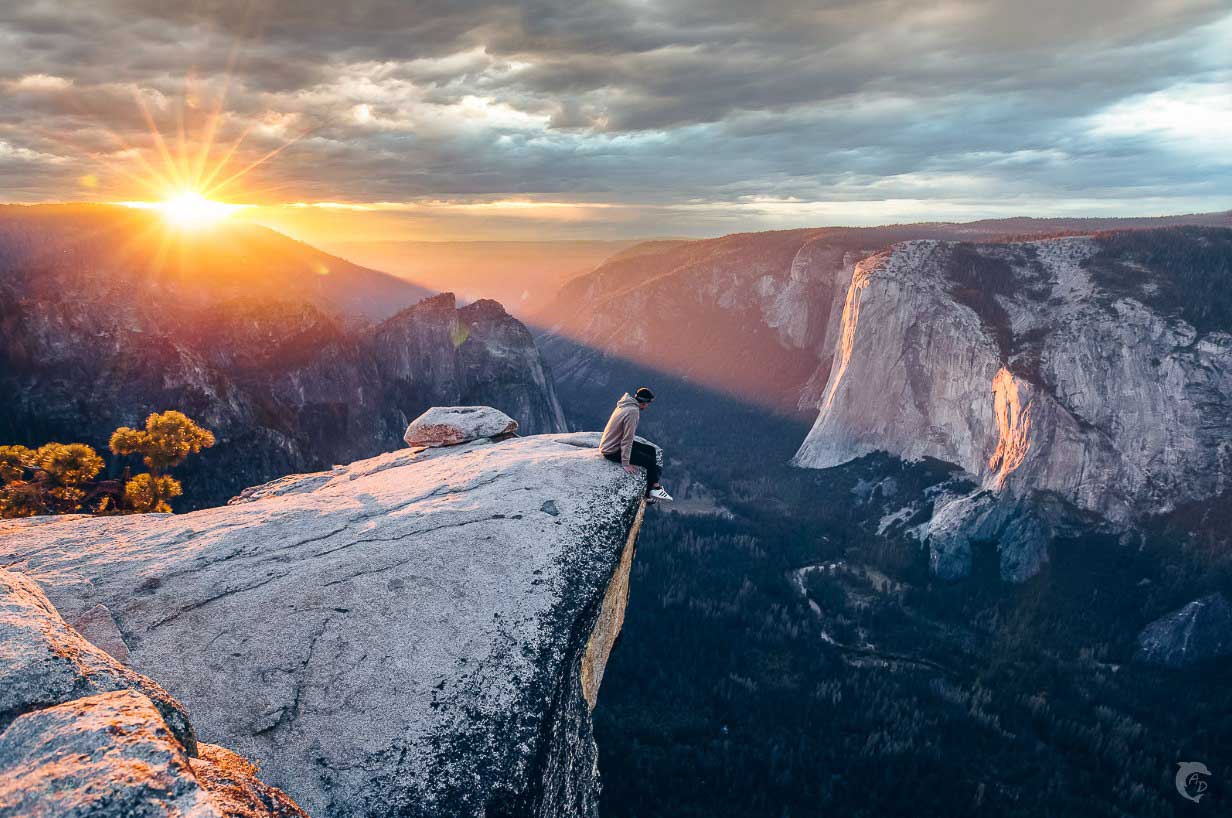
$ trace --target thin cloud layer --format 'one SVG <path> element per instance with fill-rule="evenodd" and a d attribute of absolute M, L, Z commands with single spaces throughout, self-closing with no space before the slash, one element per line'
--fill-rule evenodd
<path fill-rule="evenodd" d="M 523 3 L 360 0 L 351 3 L 121 0 L 38 0 L 0 8 L 0 180 L 9 201 L 149 198 L 144 162 L 160 165 L 152 121 L 172 154 L 205 140 L 218 99 L 215 160 L 244 136 L 229 165 L 240 169 L 292 143 L 224 191 L 232 199 L 266 205 L 333 202 L 373 207 L 387 225 L 462 235 L 488 226 L 502 234 L 578 235 L 699 234 L 790 225 L 1079 212 L 1097 214 L 1208 210 L 1232 207 L 1232 154 L 1223 148 L 1232 124 L 1232 14 L 1224 0 L 1091 0 L 1081 3 L 850 1 L 812 3 L 616 2 Z"/>

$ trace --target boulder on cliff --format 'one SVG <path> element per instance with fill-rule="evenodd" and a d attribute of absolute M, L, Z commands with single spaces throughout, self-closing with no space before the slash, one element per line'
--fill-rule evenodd
<path fill-rule="evenodd" d="M 486 406 L 464 406 L 460 407 L 432 407 L 413 420 L 408 427 L 403 440 L 410 446 L 422 446 L 431 447 L 455 445 L 485 438 L 491 438 L 516 432 L 518 428 L 517 421 L 497 409 Z"/>
<path fill-rule="evenodd" d="M 1214 593 L 1196 600 L 1152 622 L 1139 635 L 1135 661 L 1178 668 L 1188 667 L 1209 660 L 1232 655 L 1232 606 L 1222 593 Z"/>
<path fill-rule="evenodd" d="M 185 514 L 9 521 L 0 525 L 0 561 L 35 576 L 69 619 L 104 604 L 126 636 L 132 666 L 157 678 L 188 706 L 201 733 L 259 762 L 265 779 L 284 789 L 312 814 L 340 818 L 363 816 L 596 815 L 598 785 L 590 709 L 621 620 L 645 481 L 597 455 L 598 433 L 527 437 L 421 450 L 403 449 L 326 472 L 290 477 L 247 493 L 242 503 Z"/>

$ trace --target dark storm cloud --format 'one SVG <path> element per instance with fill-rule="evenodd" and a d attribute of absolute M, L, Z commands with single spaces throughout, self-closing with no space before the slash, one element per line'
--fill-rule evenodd
<path fill-rule="evenodd" d="M 972 209 L 1013 200 L 1039 207 L 1065 199 L 1213 203 L 1232 180 L 1232 168 L 1210 135 L 1232 121 L 1227 92 L 1232 78 L 1232 18 L 1225 0 L 1089 0 L 1085 2 L 776 2 L 490 2 L 231 0 L 37 0 L 0 9 L 0 182 L 11 198 L 66 198 L 65 185 L 104 171 L 133 148 L 154 149 L 137 97 L 167 134 L 184 115 L 191 131 L 225 87 L 227 116 L 218 135 L 224 143 L 247 131 L 241 154 L 250 159 L 297 137 L 299 141 L 251 176 L 274 197 L 400 203 L 414 200 L 523 197 L 681 208 L 684 214 L 727 203 L 770 221 L 810 220 L 809 201 L 936 200 Z M 1192 138 L 1168 121 L 1169 113 L 1199 112 Z"/>

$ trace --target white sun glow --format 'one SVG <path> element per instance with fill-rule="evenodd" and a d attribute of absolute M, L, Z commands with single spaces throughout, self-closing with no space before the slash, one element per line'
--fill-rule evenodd
<path fill-rule="evenodd" d="M 197 230 L 211 227 L 226 218 L 239 207 L 209 199 L 195 191 L 186 191 L 174 195 L 157 205 L 157 208 L 168 223 L 178 228 L 189 230 Z"/>

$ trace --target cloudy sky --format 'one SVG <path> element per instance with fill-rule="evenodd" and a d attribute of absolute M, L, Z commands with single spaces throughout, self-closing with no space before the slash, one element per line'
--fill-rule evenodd
<path fill-rule="evenodd" d="M 780 227 L 1034 215 L 1135 215 L 1232 209 L 1232 0 L 912 0 L 787 2 L 616 0 L 512 3 L 381 0 L 25 0 L 0 4 L 0 198 L 16 202 L 148 200 L 165 194 L 169 177 L 219 183 L 255 164 L 213 195 L 252 206 L 246 214 L 308 238 L 532 238 L 703 235 Z M 199 166 L 200 145 L 215 145 Z"/>

